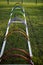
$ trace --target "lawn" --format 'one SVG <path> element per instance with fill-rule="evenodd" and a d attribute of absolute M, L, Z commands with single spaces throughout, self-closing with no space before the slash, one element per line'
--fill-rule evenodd
<path fill-rule="evenodd" d="M 31 3 L 24 3 L 23 5 L 25 9 L 26 17 L 28 25 L 29 33 L 31 45 L 32 49 L 33 57 L 32 59 L 35 65 L 42 65 L 43 63 L 43 3 L 37 3 L 39 4 Z M 11 10 L 14 5 L 14 2 L 10 3 L 9 6 L 6 2 L 4 3 L 5 2 L 0 2 L 0 50 L 4 39 L 4 37 L 7 26 L 8 21 L 10 17 Z M 13 47 L 18 48 L 16 47 L 26 50 L 28 53 L 28 47 L 27 42 L 23 35 L 22 35 L 18 33 L 15 33 L 11 34 L 7 40 L 5 51 L 11 48 L 15 48 Z M 15 29 L 20 28 L 21 28 L 25 30 L 25 26 L 22 24 L 23 25 L 19 24 L 11 24 L 10 29 L 10 31 L 13 31 L 11 30 L 17 28 Z M 19 63 L 19 62 L 15 62 L 11 59 L 13 59 L 15 58 L 10 58 L 7 62 L 6 61 L 2 63 Z M 20 64 L 21 63 L 28 63 L 22 59 L 19 59 L 20 62 L 21 60 Z M 16 60 L 14 61 L 19 60 L 17 59 L 19 58 L 15 59 Z M 17 53 L 16 51 L 15 53 Z M 13 52 L 12 51 L 12 53 L 13 53 Z"/>

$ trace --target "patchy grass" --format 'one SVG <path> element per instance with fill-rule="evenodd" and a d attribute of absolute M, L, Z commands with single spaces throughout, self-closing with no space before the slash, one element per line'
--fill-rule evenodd
<path fill-rule="evenodd" d="M 23 5 L 25 9 L 27 22 L 28 24 L 29 31 L 30 39 L 32 50 L 33 56 L 33 60 L 35 64 L 36 65 L 42 65 L 43 63 L 43 3 L 35 5 L 37 4 L 33 3 L 35 4 L 30 4 L 24 3 Z M 9 18 L 9 14 L 10 16 L 11 9 L 14 5 L 14 3 L 10 3 L 8 6 L 6 3 L 1 3 L 0 6 L 0 48 L 1 48 L 3 40 L 4 40 L 5 31 L 6 31 L 7 25 Z M 15 33 L 11 34 L 7 40 L 7 42 L 5 50 L 7 50 L 11 48 L 15 48 L 13 47 L 18 48 L 16 47 L 21 48 L 27 51 L 28 53 L 28 49 L 27 42 L 23 35 L 22 35 L 18 33 Z M 12 30 L 14 28 L 19 28 L 19 27 L 25 30 L 25 26 L 18 24 L 20 25 L 15 24 L 17 25 L 13 24 L 12 23 L 10 30 Z M 16 63 L 16 62 L 12 61 L 12 57 L 11 59 L 6 62 L 6 61 L 3 63 Z M 19 60 L 19 61 L 21 60 L 21 64 L 23 60 L 23 64 L 24 63 L 28 63 L 26 62 L 24 62 L 24 60 L 20 59 Z M 14 61 L 18 60 L 19 59 L 17 59 Z M 17 62 L 17 64 L 18 63 L 20 62 Z M 3 4 L 3 5 L 2 6 L 2 4 Z M 13 57 L 13 59 L 14 59 L 14 58 Z"/>

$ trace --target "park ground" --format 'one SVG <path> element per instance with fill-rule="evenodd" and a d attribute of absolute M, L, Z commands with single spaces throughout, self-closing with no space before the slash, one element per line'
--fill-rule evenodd
<path fill-rule="evenodd" d="M 26 17 L 28 25 L 29 35 L 32 49 L 33 57 L 32 59 L 35 65 L 43 65 L 43 3 L 36 3 L 38 4 L 34 3 L 24 3 L 23 6 L 25 9 Z M 5 33 L 7 26 L 8 21 L 10 17 L 11 10 L 15 3 L 16 2 L 10 2 L 8 6 L 7 2 L 0 2 L 0 48 L 1 48 L 3 41 Z M 26 39 L 24 39 L 24 37 L 20 34 L 18 33 L 17 35 L 16 33 L 10 36 L 9 37 L 7 40 L 5 51 L 11 48 L 15 48 L 13 47 L 18 48 L 16 47 L 21 48 L 27 51 L 28 53 L 28 47 Z M 15 24 L 17 25 L 13 24 L 10 26 L 10 30 L 13 31 L 11 30 L 15 28 L 19 28 L 19 27 L 24 29 L 25 31 L 25 26 L 20 24 Z M 14 62 L 11 57 L 10 60 L 6 61 L 8 62 L 5 61 L 4 63 L 14 63 Z M 23 63 L 26 63 L 24 60 L 20 59 L 19 60 L 20 62 L 21 60 L 21 64 L 23 60 Z M 15 59 L 17 60 L 19 59 Z M 17 63 L 19 63 L 18 61 Z M 15 53 L 16 53 L 16 52 L 15 51 Z M 14 59 L 15 58 L 13 58 L 13 59 Z M 11 61 L 12 61 L 13 62 L 11 62 Z M 17 62 L 15 62 L 15 63 L 16 63 Z"/>

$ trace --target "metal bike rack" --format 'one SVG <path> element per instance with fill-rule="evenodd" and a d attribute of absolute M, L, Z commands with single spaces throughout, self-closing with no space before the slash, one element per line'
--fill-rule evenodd
<path fill-rule="evenodd" d="M 26 29 L 26 34 L 28 38 L 27 39 L 29 51 L 30 58 L 31 57 L 33 56 L 32 53 L 30 42 L 29 38 L 28 27 L 26 20 L 25 12 L 24 8 L 21 8 L 23 7 L 16 5 L 18 6 L 13 7 L 11 11 L 10 17 L 7 28 L 5 36 L 2 47 L 0 54 L 0 59 L 3 55 L 4 51 L 7 39 L 6 37 L 7 37 L 9 30 L 10 24 L 13 23 L 21 23 L 25 25 Z M 13 11 L 17 9 L 20 9 L 21 11 L 22 16 L 23 14 L 24 19 L 18 17 L 12 18 L 13 12 Z M 32 61 L 31 60 L 31 62 L 32 62 Z"/>

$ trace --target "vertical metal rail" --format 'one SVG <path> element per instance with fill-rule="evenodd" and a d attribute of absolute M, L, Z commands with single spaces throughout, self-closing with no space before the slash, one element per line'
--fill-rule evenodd
<path fill-rule="evenodd" d="M 32 53 L 31 47 L 29 39 L 29 35 L 28 28 L 26 20 L 25 11 L 23 7 L 24 15 L 25 21 L 26 29 L 26 33 L 28 37 L 28 45 L 30 56 L 31 58 L 33 56 Z"/>
<path fill-rule="evenodd" d="M 9 27 L 11 20 L 12 13 L 11 12 L 10 17 L 7 28 L 5 36 L 3 43 L 0 54 L 0 58 L 1 58 L 4 52 L 5 47 L 6 43 L 6 37 L 8 33 L 9 29 Z M 10 11 L 13 11 L 13 7 L 12 10 Z"/>

